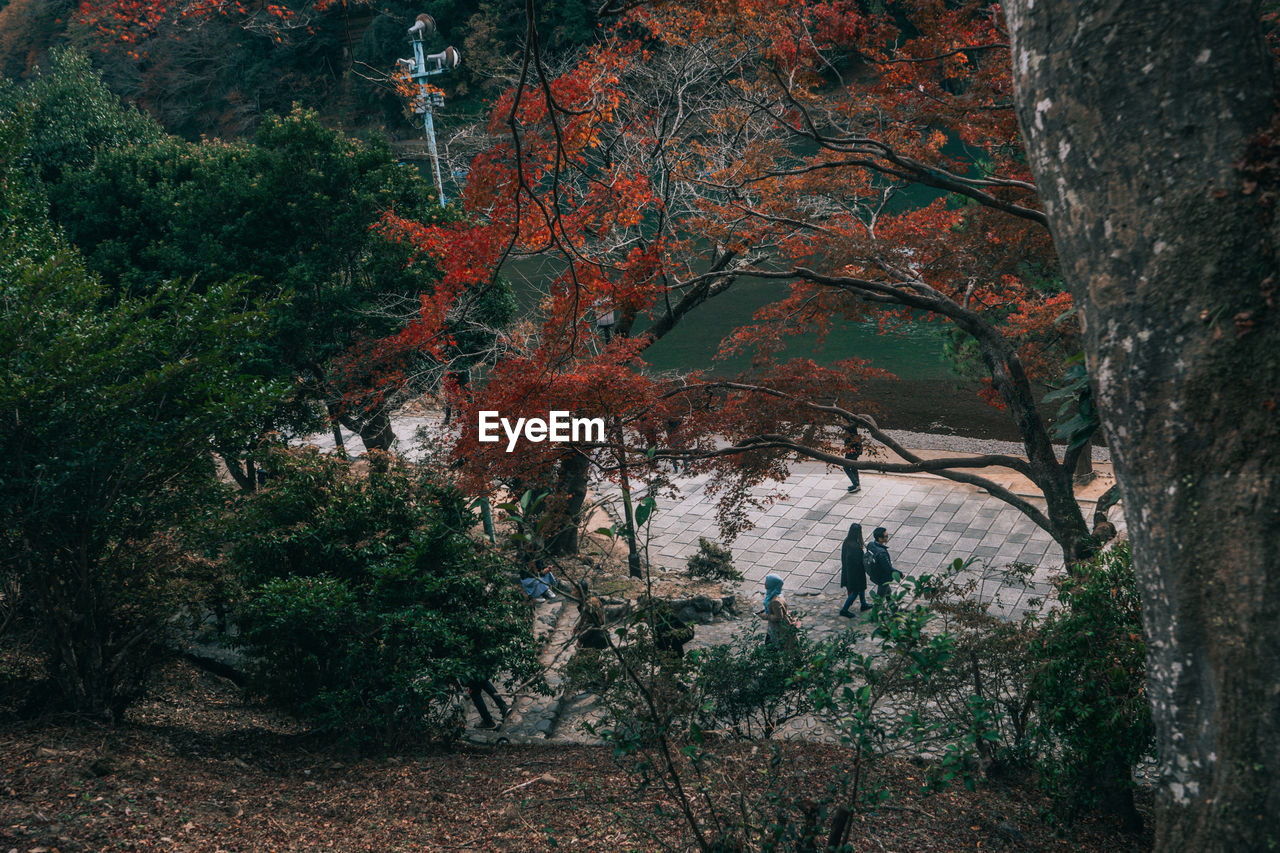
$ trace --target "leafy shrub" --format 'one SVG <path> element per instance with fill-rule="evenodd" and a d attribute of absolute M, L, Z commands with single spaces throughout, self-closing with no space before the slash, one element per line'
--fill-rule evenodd
<path fill-rule="evenodd" d="M 689 558 L 687 565 L 688 572 L 691 577 L 704 580 L 728 580 L 739 581 L 743 579 L 742 573 L 733 566 L 731 550 L 700 536 L 698 551 Z"/>
<path fill-rule="evenodd" d="M 535 676 L 537 663 L 527 606 L 500 557 L 468 534 L 475 521 L 460 494 L 409 465 L 377 455 L 366 477 L 352 472 L 343 461 L 310 453 L 276 453 L 271 460 L 272 478 L 261 492 L 247 497 L 232 523 L 236 533 L 228 554 L 250 586 L 241 614 L 238 642 L 255 661 L 251 683 L 258 694 L 325 729 L 359 743 L 393 743 L 401 740 L 452 737 L 454 698 L 463 684 L 504 674 L 507 684 Z"/>
<path fill-rule="evenodd" d="M 574 657 L 584 663 L 577 673 L 581 682 L 601 689 L 600 719 L 584 727 L 613 745 L 615 758 L 635 776 L 641 792 L 656 787 L 667 802 L 676 802 L 703 850 L 747 849 L 742 842 L 748 838 L 758 841 L 766 823 L 785 826 L 790 821 L 775 807 L 767 818 L 759 811 L 771 805 L 761 789 L 773 789 L 772 779 L 780 763 L 777 756 L 762 755 L 753 770 L 752 785 L 746 788 L 735 775 L 739 762 L 722 762 L 711 752 L 704 722 L 718 727 L 702 682 L 710 665 L 700 650 L 682 658 L 663 652 L 653 640 L 653 631 L 642 615 L 637 612 L 614 632 L 618 640 L 605 650 L 585 650 Z M 739 660 L 761 645 L 759 633 L 743 632 L 716 659 Z M 745 729 L 751 701 L 767 690 L 749 697 L 739 696 L 734 708 Z M 784 686 L 787 680 L 780 665 L 769 685 Z M 600 669 L 593 674 L 585 670 L 592 662 Z M 798 658 L 790 657 L 788 665 L 798 665 Z M 722 682 L 720 693 L 731 692 Z"/>
<path fill-rule="evenodd" d="M 740 739 L 768 738 L 789 721 L 815 710 L 814 691 L 831 689 L 836 685 L 827 683 L 854 654 L 855 633 L 845 633 L 825 642 L 812 642 L 802 628 L 797 630 L 794 644 L 768 644 L 761 641 L 759 634 L 747 631 L 736 634 L 730 643 L 717 645 L 698 652 L 695 688 L 700 702 L 696 720 L 703 730 L 716 730 Z M 825 663 L 819 667 L 812 665 L 817 659 Z"/>
<path fill-rule="evenodd" d="M 0 104 L 0 396 L 7 427 L 0 432 L 0 552 L 22 595 L 51 679 L 50 698 L 78 713 L 119 717 L 142 692 L 148 670 L 163 652 L 174 614 L 184 597 L 171 531 L 182 528 L 222 497 L 208 450 L 210 435 L 223 433 L 273 407 L 288 387 L 247 379 L 239 369 L 244 344 L 262 333 L 265 317 L 245 310 L 245 293 L 237 284 L 213 285 L 197 294 L 183 281 L 166 282 L 148 297 L 112 297 L 47 219 L 40 194 L 26 168 L 42 149 L 30 147 L 27 134 L 41 113 L 19 103 L 12 113 Z"/>
<path fill-rule="evenodd" d="M 426 475 L 384 454 L 370 453 L 368 475 L 359 477 L 346 462 L 311 450 L 288 451 L 278 447 L 271 451 L 264 468 L 271 473 L 265 489 L 241 502 L 225 529 L 227 554 L 250 586 L 278 577 L 327 575 L 346 580 L 362 578 L 370 566 L 409 553 L 417 532 L 436 523 L 467 529 L 469 513 L 450 490 L 438 486 Z"/>
<path fill-rule="evenodd" d="M 694 698 L 688 687 L 693 677 L 695 655 L 674 655 L 660 640 L 664 615 L 660 607 L 650 606 L 636 608 L 610 630 L 610 649 L 580 649 L 575 655 L 569 673 L 573 687 L 593 690 L 599 695 L 602 714 L 599 723 L 587 727 L 590 731 L 630 750 L 648 748 L 656 736 L 670 728 L 685 728 L 694 710 Z"/>
<path fill-rule="evenodd" d="M 849 806 L 874 805 L 889 796 L 888 789 L 874 781 L 875 764 L 892 753 L 913 757 L 930 754 L 937 759 L 929 768 L 926 785 L 938 789 L 958 779 L 971 786 L 974 782 L 980 745 L 991 737 L 989 708 L 984 703 L 961 699 L 961 712 L 953 716 L 939 710 L 941 696 L 947 692 L 946 673 L 956 662 L 954 636 L 942 630 L 937 614 L 923 603 L 937 590 L 937 579 L 927 575 L 900 579 L 887 597 L 877 596 L 873 602 L 871 639 L 877 648 L 864 652 L 852 648 L 846 658 L 815 657 L 811 668 L 824 674 L 813 695 L 817 705 L 853 752 L 848 786 Z"/>
<path fill-rule="evenodd" d="M 983 775 L 1029 768 L 1032 757 L 1031 730 L 1036 715 L 1032 679 L 1038 665 L 1031 645 L 1040 632 L 1039 603 L 1032 586 L 1033 566 L 1015 563 L 1001 570 L 987 566 L 974 570 L 971 561 L 956 560 L 931 578 L 923 593 L 935 617 L 932 629 L 950 637 L 951 656 L 929 680 L 904 684 L 904 691 L 917 706 L 920 714 L 932 718 L 942 739 L 973 728 L 980 718 L 983 736 L 973 741 Z M 1022 588 L 1030 609 L 1020 618 L 1012 619 L 992 610 L 1001 593 L 985 598 L 981 592 L 997 580 L 1000 590 Z"/>
<path fill-rule="evenodd" d="M 819 697 L 819 705 L 840 721 L 859 767 L 867 758 L 906 748 L 936 758 L 927 775 L 933 787 L 959 780 L 971 787 L 981 778 L 1002 770 L 1036 768 L 1065 819 L 1098 805 L 1123 817 L 1133 829 L 1142 823 L 1133 805 L 1132 769 L 1151 749 L 1153 732 L 1144 690 L 1145 679 L 1140 604 L 1126 546 L 1109 551 L 1060 585 L 1060 607 L 1041 620 L 1034 612 L 1012 621 L 994 613 L 979 593 L 992 572 L 970 571 L 970 564 L 958 560 L 937 575 L 903 579 L 889 601 L 876 601 L 873 636 L 881 646 L 879 655 L 857 656 L 838 694 Z M 1002 586 L 1029 586 L 1030 567 L 1016 566 L 999 573 Z"/>
<path fill-rule="evenodd" d="M 1033 649 L 1042 665 L 1033 684 L 1041 707 L 1037 731 L 1042 740 L 1039 765 L 1045 788 L 1053 793 L 1064 818 L 1098 806 L 1120 815 L 1133 830 L 1141 827 L 1141 818 L 1134 807 L 1132 769 L 1153 750 L 1154 730 L 1145 689 L 1145 644 L 1142 637 L 1141 606 L 1127 543 L 1121 543 L 1080 568 L 1059 590 L 1063 607 L 1049 616 Z"/>

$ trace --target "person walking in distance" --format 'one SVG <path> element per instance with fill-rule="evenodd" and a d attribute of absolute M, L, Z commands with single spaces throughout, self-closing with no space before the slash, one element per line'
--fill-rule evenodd
<path fill-rule="evenodd" d="M 901 575 L 893 567 L 888 549 L 889 534 L 885 527 L 876 527 L 873 533 L 873 542 L 868 545 L 866 551 L 867 564 L 866 569 L 871 581 L 877 584 L 876 597 L 886 597 L 890 591 L 890 583 Z"/>
<path fill-rule="evenodd" d="M 856 426 L 848 426 L 845 433 L 844 457 L 851 462 L 856 462 L 863 453 L 863 440 Z M 851 483 L 847 490 L 850 494 L 860 491 L 860 480 L 858 468 L 851 466 L 845 466 L 844 470 Z"/>
<path fill-rule="evenodd" d="M 840 616 L 853 618 L 850 608 L 856 597 L 860 602 L 860 610 L 865 611 L 871 609 L 865 598 L 867 578 L 864 549 L 864 542 L 860 524 L 852 523 L 841 547 L 841 586 L 848 591 L 848 596 L 839 612 Z"/>

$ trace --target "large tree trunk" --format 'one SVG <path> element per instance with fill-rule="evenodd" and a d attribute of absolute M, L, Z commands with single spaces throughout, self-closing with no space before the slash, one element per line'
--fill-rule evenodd
<path fill-rule="evenodd" d="M 1063 550 L 1064 559 L 1068 566 L 1087 558 L 1095 551 L 1089 529 L 1075 497 L 1072 470 L 1057 460 L 1051 439 L 1040 414 L 1030 381 L 1016 352 L 990 327 L 979 328 L 976 324 L 966 324 L 965 328 L 978 341 L 984 362 L 992 378 L 992 383 L 1004 401 L 1018 429 L 1032 474 L 1031 479 L 1042 492 L 1055 541 Z"/>
<path fill-rule="evenodd" d="M 341 419 L 342 424 L 358 434 L 365 446 L 366 450 L 377 450 L 390 453 L 395 451 L 397 439 L 392 427 L 390 412 L 381 406 L 371 412 L 366 418 L 358 420 L 347 417 Z"/>
<path fill-rule="evenodd" d="M 1089 364 L 1125 505 L 1143 599 L 1148 645 L 1148 678 L 1161 762 L 1157 839 L 1158 850 L 1261 850 L 1280 843 L 1280 654 L 1280 341 L 1276 304 L 1275 211 L 1278 142 L 1257 139 L 1273 117 L 1272 59 L 1262 39 L 1259 3 L 1240 0 L 1014 0 L 1009 6 L 1017 106 L 1033 169 L 1070 286 L 1083 313 Z"/>
<path fill-rule="evenodd" d="M 587 493 L 590 457 L 576 448 L 560 464 L 555 499 L 564 503 L 555 516 L 555 526 L 550 529 L 547 545 L 549 552 L 555 556 L 568 556 L 577 554 L 579 549 L 579 521 Z"/>

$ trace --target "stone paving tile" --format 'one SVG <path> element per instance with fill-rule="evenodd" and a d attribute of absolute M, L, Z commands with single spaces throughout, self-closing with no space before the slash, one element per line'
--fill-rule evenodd
<path fill-rule="evenodd" d="M 862 492 L 851 494 L 846 491 L 847 481 L 839 470 L 816 463 L 800 463 L 793 466 L 791 478 L 777 489 L 790 497 L 747 514 L 757 526 L 730 544 L 736 564 L 750 586 L 761 584 L 766 573 L 782 573 L 790 589 L 838 591 L 839 549 L 850 522 L 859 522 L 868 541 L 875 526 L 888 526 L 892 534 L 890 549 L 899 568 L 912 573 L 934 571 L 956 558 L 976 558 L 996 566 L 1019 560 L 1037 567 L 1037 581 L 1047 580 L 1061 564 L 1061 556 L 1051 538 L 1013 508 L 971 486 L 934 478 L 864 475 Z M 677 567 L 695 550 L 698 536 L 721 541 L 714 523 L 714 504 L 702 493 L 707 477 L 690 480 L 673 478 L 682 495 L 678 500 L 660 499 L 652 528 L 651 552 L 662 566 Z M 756 498 L 766 502 L 770 493 L 768 486 L 754 491 Z M 1009 607 L 1021 605 L 1022 591 L 1018 590 Z"/>

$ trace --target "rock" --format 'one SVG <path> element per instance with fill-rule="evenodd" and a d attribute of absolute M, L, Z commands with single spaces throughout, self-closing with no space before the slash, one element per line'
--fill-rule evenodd
<path fill-rule="evenodd" d="M 1025 836 L 1015 827 L 1007 821 L 1002 821 L 996 827 L 998 834 L 1004 838 L 1017 843 L 1025 843 Z"/>
<path fill-rule="evenodd" d="M 679 620 L 686 623 L 700 623 L 705 624 L 711 621 L 709 613 L 702 613 L 691 604 L 686 604 L 683 608 L 677 611 L 676 615 Z"/>

